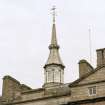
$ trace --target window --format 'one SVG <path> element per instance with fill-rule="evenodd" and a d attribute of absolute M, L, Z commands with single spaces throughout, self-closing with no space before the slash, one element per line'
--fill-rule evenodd
<path fill-rule="evenodd" d="M 93 87 L 88 87 L 89 95 L 96 95 L 96 86 L 91 86 Z"/>
<path fill-rule="evenodd" d="M 48 84 L 49 82 L 53 82 L 53 75 L 52 71 L 47 71 L 47 80 Z"/>

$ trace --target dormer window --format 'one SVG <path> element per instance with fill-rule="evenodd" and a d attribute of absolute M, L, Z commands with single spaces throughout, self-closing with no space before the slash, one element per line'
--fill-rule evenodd
<path fill-rule="evenodd" d="M 96 95 L 96 86 L 91 86 L 93 87 L 88 87 L 88 91 L 90 96 L 95 95 Z"/>

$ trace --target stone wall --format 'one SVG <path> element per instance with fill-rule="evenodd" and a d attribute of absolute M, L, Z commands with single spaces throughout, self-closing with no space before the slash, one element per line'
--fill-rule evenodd
<path fill-rule="evenodd" d="M 5 76 L 3 79 L 3 84 L 2 97 L 3 102 L 4 101 L 8 101 L 6 102 L 11 101 L 15 98 L 14 97 L 15 93 L 19 91 L 20 91 L 20 83 L 16 80 L 13 78 L 9 76 Z"/>
<path fill-rule="evenodd" d="M 105 82 L 102 82 L 98 83 L 90 84 L 78 86 L 71 88 L 71 97 L 70 97 L 72 101 L 84 100 L 89 99 L 93 99 L 99 97 L 105 97 Z M 96 86 L 96 95 L 90 95 L 89 92 L 89 87 L 94 87 L 92 86 Z"/>
<path fill-rule="evenodd" d="M 24 92 L 21 97 L 22 99 L 19 101 L 15 101 L 17 102 L 13 104 L 16 105 L 34 105 L 32 104 L 39 105 L 58 105 L 67 104 L 69 102 L 73 102 L 85 100 L 90 99 L 92 100 L 99 97 L 99 98 L 101 97 L 105 97 L 105 82 L 99 82 L 101 83 L 97 83 L 84 85 L 72 87 L 70 87 L 70 93 L 69 95 L 53 96 L 49 95 L 51 94 L 47 95 L 44 95 L 44 90 L 42 89 L 31 91 L 28 93 L 27 91 L 26 93 Z M 90 87 L 91 86 L 96 86 L 97 91 L 96 95 L 90 96 L 89 94 L 88 87 Z M 79 105 L 101 105 L 101 104 L 104 105 L 103 102 L 98 102 L 93 104 L 94 103 L 82 104 Z M 96 104 L 98 103 L 100 104 Z"/>
<path fill-rule="evenodd" d="M 2 101 L 9 102 L 10 102 L 16 99 L 20 99 L 21 93 L 23 91 L 29 90 L 32 89 L 27 86 L 22 84 L 20 84 L 20 82 L 10 76 L 5 76 L 3 79 L 3 83 L 2 96 Z"/>
<path fill-rule="evenodd" d="M 2 97 L 0 97 L 0 105 L 2 105 Z"/>

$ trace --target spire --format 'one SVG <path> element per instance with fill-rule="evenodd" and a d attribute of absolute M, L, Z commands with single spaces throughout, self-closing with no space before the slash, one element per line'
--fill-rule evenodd
<path fill-rule="evenodd" d="M 59 51 L 59 46 L 57 42 L 56 31 L 55 18 L 55 6 L 52 8 L 53 12 L 53 20 L 52 33 L 51 44 L 49 46 L 50 53 L 47 61 L 44 67 L 47 67 L 45 66 L 53 64 L 62 65 L 60 66 L 65 67 L 62 62 L 60 57 L 59 53 L 58 49 Z"/>
<path fill-rule="evenodd" d="M 52 32 L 51 45 L 59 46 L 57 44 L 56 32 L 55 19 L 55 9 L 56 9 L 54 5 L 52 9 L 53 13 L 52 11 L 53 19 L 53 21 Z"/>
<path fill-rule="evenodd" d="M 55 23 L 53 23 L 52 30 L 52 34 L 51 43 L 49 47 L 50 50 L 52 47 L 57 47 L 55 48 L 59 49 L 59 47 L 57 43 L 56 31 L 56 27 Z"/>

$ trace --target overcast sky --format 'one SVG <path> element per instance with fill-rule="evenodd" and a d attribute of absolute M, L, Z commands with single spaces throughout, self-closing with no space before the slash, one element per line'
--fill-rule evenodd
<path fill-rule="evenodd" d="M 89 61 L 89 31 L 88 33 L 89 26 L 91 27 L 92 51 L 92 64 L 95 68 L 96 66 L 96 49 L 103 48 L 105 47 L 105 0 L 0 0 L 0 93 L 1 95 L 2 82 L 2 78 L 6 75 L 10 75 L 21 82 L 30 86 L 33 88 L 37 88 L 42 86 L 43 84 L 43 80 L 44 76 L 43 71 L 43 67 L 48 57 L 49 52 L 48 47 L 50 43 L 51 36 L 52 20 L 51 11 L 50 11 L 53 5 L 56 5 L 57 9 L 56 25 L 57 29 L 57 34 L 58 42 L 60 46 L 60 55 L 66 67 L 65 70 L 65 83 L 71 82 L 72 81 L 78 78 L 78 63 L 80 59 L 85 59 Z"/>

